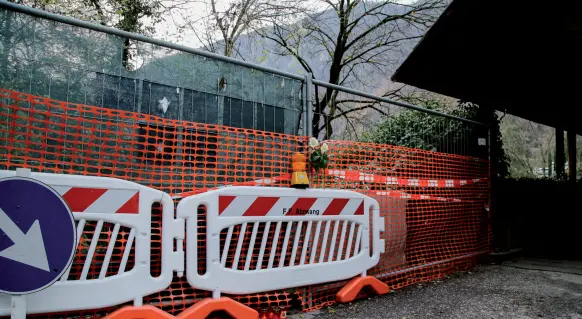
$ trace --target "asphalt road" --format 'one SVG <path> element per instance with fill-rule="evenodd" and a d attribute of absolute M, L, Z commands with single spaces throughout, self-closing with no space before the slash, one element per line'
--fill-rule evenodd
<path fill-rule="evenodd" d="M 389 318 L 406 319 L 429 318 L 486 318 L 490 319 L 507 318 L 523 319 L 528 318 L 557 318 L 582 319 L 582 276 L 577 271 L 582 269 L 582 264 L 575 263 L 573 267 L 554 267 L 544 271 L 528 269 L 521 266 L 524 262 L 476 267 L 473 271 L 456 274 L 444 280 L 412 286 L 380 297 L 357 301 L 351 304 L 340 305 L 314 312 L 289 316 L 290 318 L 317 319 L 361 318 Z M 544 267 L 533 267 L 537 269 L 544 269 Z"/>

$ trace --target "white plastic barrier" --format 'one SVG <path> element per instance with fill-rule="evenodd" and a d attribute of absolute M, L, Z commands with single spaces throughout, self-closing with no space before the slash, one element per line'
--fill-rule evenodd
<path fill-rule="evenodd" d="M 81 273 L 75 280 L 68 280 L 70 267 L 55 284 L 43 290 L 25 296 L 27 314 L 103 308 L 134 300 L 134 305 L 142 305 L 142 297 L 164 289 L 170 285 L 173 277 L 173 271 L 177 271 L 179 276 L 183 276 L 184 266 L 183 241 L 184 237 L 184 220 L 174 219 L 174 205 L 169 195 L 163 192 L 134 183 L 114 178 L 38 173 L 32 173 L 30 177 L 50 186 L 64 198 L 72 212 L 77 223 L 77 236 L 79 241 L 85 227 L 90 223 L 93 234 L 89 247 L 84 247 L 86 252 Z M 152 206 L 155 202 L 162 204 L 161 274 L 155 278 L 150 275 L 152 222 Z M 111 260 L 114 250 L 121 249 L 115 245 L 116 240 L 122 240 L 119 229 L 128 229 L 129 233 L 121 260 L 113 266 Z M 10 296 L 0 294 L 0 316 L 11 314 Z M 98 274 L 90 272 L 91 265 L 96 263 L 94 257 L 96 250 L 105 251 L 105 256 L 100 265 Z M 105 246 L 97 247 L 101 232 L 111 233 L 112 240 Z M 0 171 L 0 178 L 16 176 L 16 171 Z M 174 251 L 174 239 L 177 239 L 177 251 Z M 132 247 L 134 251 L 134 257 L 129 260 Z M 111 268 L 117 270 L 112 275 Z M 130 262 L 134 266 L 128 269 Z"/>
<path fill-rule="evenodd" d="M 384 229 L 384 219 L 379 216 L 379 206 L 377 200 L 352 191 L 258 187 L 227 187 L 222 189 L 184 198 L 178 205 L 177 216 L 186 220 L 187 233 L 186 275 L 190 285 L 202 289 L 213 291 L 216 298 L 222 292 L 236 294 L 253 293 L 347 279 L 362 273 L 377 264 L 385 246 L 380 234 Z M 202 260 L 194 243 L 198 242 L 198 228 L 202 226 L 198 217 L 198 209 L 202 204 L 206 210 L 206 258 Z M 205 264 L 205 270 L 199 269 L 200 258 Z M 371 238 L 373 253 L 369 252 Z M 373 232 L 369 229 L 373 221 Z"/>

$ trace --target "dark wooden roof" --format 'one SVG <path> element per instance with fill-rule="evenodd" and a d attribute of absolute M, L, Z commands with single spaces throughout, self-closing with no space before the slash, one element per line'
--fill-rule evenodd
<path fill-rule="evenodd" d="M 474 102 L 547 125 L 571 129 L 582 135 L 582 1 L 528 1 L 522 0 L 502 1 L 480 0 L 454 0 L 393 76 L 393 80 L 438 93 Z"/>

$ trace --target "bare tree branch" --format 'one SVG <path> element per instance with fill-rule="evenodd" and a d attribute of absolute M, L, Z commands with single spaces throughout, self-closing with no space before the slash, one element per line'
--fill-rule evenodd
<path fill-rule="evenodd" d="M 205 8 L 201 18 L 197 18 L 191 10 L 186 10 L 182 15 L 183 19 L 189 22 L 185 23 L 197 38 L 203 45 L 204 49 L 227 56 L 234 56 L 238 54 L 239 39 L 242 35 L 263 27 L 265 24 L 275 20 L 287 21 L 289 16 L 291 16 L 301 8 L 296 4 L 304 2 L 301 0 L 233 0 L 227 1 L 209 0 L 199 1 Z"/>
<path fill-rule="evenodd" d="M 258 31 L 264 37 L 269 40 L 272 45 L 271 51 L 277 54 L 292 56 L 305 70 L 334 84 L 346 85 L 354 87 L 370 87 L 371 74 L 380 75 L 387 78 L 406 51 L 402 49 L 403 44 L 412 43 L 422 37 L 425 30 L 438 16 L 447 3 L 447 0 L 423 0 L 410 4 L 403 4 L 390 1 L 354 0 L 315 0 L 312 9 L 304 12 L 299 22 L 291 24 L 283 24 L 276 20 L 272 20 L 270 28 L 264 28 Z M 336 90 L 316 87 L 313 108 L 313 134 L 318 137 L 323 131 L 323 138 L 331 138 L 334 128 L 333 121 L 343 117 L 347 121 L 350 116 L 368 109 L 384 113 L 379 103 L 362 101 L 344 94 L 339 99 Z M 386 89 L 384 94 L 397 98 L 401 96 L 401 87 L 395 90 L 391 88 Z M 354 125 L 353 121 L 349 119 L 349 126 Z"/>

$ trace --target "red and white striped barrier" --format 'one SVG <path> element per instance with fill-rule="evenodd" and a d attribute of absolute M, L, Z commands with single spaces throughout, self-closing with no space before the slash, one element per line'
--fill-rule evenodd
<path fill-rule="evenodd" d="M 99 213 L 105 213 L 112 214 L 116 213 L 129 214 L 138 214 L 139 210 L 139 191 L 132 189 L 111 189 L 83 187 L 53 186 L 53 189 L 59 193 L 67 203 L 72 212 Z"/>
<path fill-rule="evenodd" d="M 371 196 L 381 196 L 394 197 L 403 199 L 422 200 L 431 200 L 443 202 L 463 202 L 468 200 L 462 200 L 457 198 L 443 197 L 415 194 L 411 194 L 403 192 L 397 191 L 369 191 L 365 193 Z"/>
<path fill-rule="evenodd" d="M 320 198 L 291 196 L 277 197 L 253 196 L 235 196 L 221 195 L 218 202 L 219 206 L 218 214 L 223 217 L 258 216 L 281 216 L 282 213 L 287 216 L 318 215 L 363 215 L 364 205 L 363 199 L 353 198 Z"/>
<path fill-rule="evenodd" d="M 112 178 L 40 173 L 30 173 L 29 177 L 48 185 L 61 195 L 73 213 L 77 228 L 77 239 L 91 242 L 77 258 L 82 258 L 82 271 L 69 281 L 70 267 L 55 284 L 43 290 L 26 296 L 26 313 L 29 314 L 105 308 L 133 301 L 134 305 L 141 306 L 143 297 L 167 288 L 170 284 L 176 270 L 181 277 L 184 270 L 184 260 L 183 243 L 185 226 L 183 220 L 174 219 L 174 204 L 169 195 L 161 191 L 123 180 Z M 150 275 L 152 223 L 152 207 L 154 203 L 162 203 L 162 244 L 161 273 L 155 279 Z M 10 315 L 11 309 L 9 296 L 0 294 L 0 316 Z M 106 247 L 98 246 L 103 233 L 111 239 Z M 16 172 L 0 170 L 0 178 L 16 176 Z M 112 261 L 112 255 L 119 254 L 119 250 L 124 251 L 121 260 Z M 102 260 L 94 256 L 99 249 L 106 253 Z M 122 236 L 122 228 L 129 231 L 128 237 Z M 98 274 L 94 274 L 92 269 L 100 270 Z M 177 250 L 173 251 L 175 239 Z M 126 243 L 119 245 L 119 240 Z M 131 263 L 133 268 L 126 267 Z"/>
<path fill-rule="evenodd" d="M 486 181 L 486 179 L 452 180 L 454 179 L 408 179 L 386 176 L 366 173 L 362 172 L 329 169 L 325 171 L 327 175 L 338 177 L 345 180 L 392 185 L 415 187 L 428 187 L 449 188 L 458 187 L 475 184 L 477 183 Z"/>
<path fill-rule="evenodd" d="M 196 245 L 188 246 L 186 256 L 186 273 L 189 284 L 194 287 L 215 292 L 214 297 L 219 297 L 221 293 L 243 294 L 302 286 L 346 279 L 361 274 L 378 263 L 380 254 L 384 252 L 385 243 L 380 234 L 384 229 L 384 220 L 379 214 L 379 202 L 369 197 L 353 191 L 313 189 L 301 190 L 289 188 L 263 187 L 228 187 L 184 198 L 178 203 L 177 216 L 186 220 L 187 241 L 196 243 L 198 236 L 198 209 L 202 204 L 206 209 L 206 273 L 199 276 L 198 269 L 200 262 Z"/>

